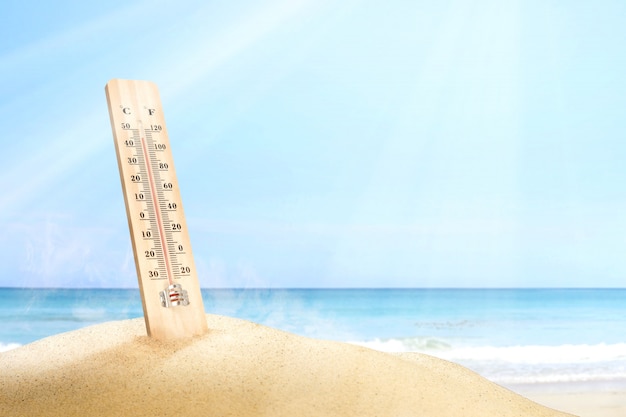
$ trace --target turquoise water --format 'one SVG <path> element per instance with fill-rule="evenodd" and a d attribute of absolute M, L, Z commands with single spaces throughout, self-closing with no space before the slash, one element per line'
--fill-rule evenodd
<path fill-rule="evenodd" d="M 349 342 L 385 351 L 418 351 L 458 362 L 502 384 L 566 382 L 626 382 L 626 289 L 288 289 L 221 289 L 203 291 L 205 310 L 210 313 L 242 318 L 305 336 Z M 0 328 L 0 350 L 6 350 L 51 335 L 106 321 L 142 317 L 139 290 L 101 289 L 0 289 L 0 319 L 4 325 Z"/>

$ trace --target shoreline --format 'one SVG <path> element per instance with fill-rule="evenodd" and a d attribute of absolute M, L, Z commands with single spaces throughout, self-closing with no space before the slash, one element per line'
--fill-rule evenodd
<path fill-rule="evenodd" d="M 507 386 L 511 390 L 542 405 L 568 412 L 580 417 L 621 417 L 626 416 L 626 381 L 587 381 L 585 382 L 570 382 L 523 384 Z"/>
<path fill-rule="evenodd" d="M 621 417 L 626 416 L 626 381 L 586 381 L 582 382 L 569 382 L 522 384 L 510 385 L 507 388 L 540 404 L 582 417 Z"/>
<path fill-rule="evenodd" d="M 535 391 L 530 392 L 526 391 L 514 391 L 531 400 L 548 407 L 556 409 L 581 417 L 621 417 L 626 416 L 626 391 L 579 391 L 571 390 L 573 391 L 549 392 L 543 393 Z"/>

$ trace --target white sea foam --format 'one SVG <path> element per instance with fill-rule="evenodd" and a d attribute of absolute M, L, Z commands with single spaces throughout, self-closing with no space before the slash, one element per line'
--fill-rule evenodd
<path fill-rule="evenodd" d="M 515 346 L 452 346 L 452 344 L 440 339 L 429 337 L 419 337 L 415 338 L 391 339 L 376 339 L 364 342 L 349 342 L 351 343 L 387 352 L 421 352 L 452 360 L 487 360 L 492 361 L 496 360 L 523 364 L 600 362 L 618 360 L 626 360 L 626 343 L 589 345 L 585 344 L 579 345 L 566 344 L 557 346 L 541 345 Z"/>
<path fill-rule="evenodd" d="M 3 352 L 11 350 L 21 346 L 20 344 L 16 343 L 6 343 L 0 342 L 0 352 Z"/>
<path fill-rule="evenodd" d="M 493 347 L 489 346 L 483 347 L 472 347 L 456 348 L 442 353 L 453 360 L 481 360 L 500 361 L 523 364 L 547 364 L 592 363 L 622 360 L 626 361 L 626 342 L 617 344 L 577 345 L 543 346 L 539 345 L 525 346 Z"/>
<path fill-rule="evenodd" d="M 451 349 L 450 343 L 434 337 L 414 337 L 412 338 L 402 338 L 382 339 L 378 338 L 363 342 L 359 341 L 353 341 L 347 342 L 354 344 L 385 352 L 419 352 L 433 354 L 433 352 L 446 351 Z"/>
<path fill-rule="evenodd" d="M 355 344 L 387 352 L 416 352 L 423 353 L 461 364 L 497 382 L 504 384 L 614 381 L 626 381 L 626 343 L 585 345 L 563 345 L 555 346 L 539 345 L 517 346 L 467 346 L 459 345 L 434 338 L 420 338 L 392 339 L 377 339 L 365 342 L 350 342 Z"/>

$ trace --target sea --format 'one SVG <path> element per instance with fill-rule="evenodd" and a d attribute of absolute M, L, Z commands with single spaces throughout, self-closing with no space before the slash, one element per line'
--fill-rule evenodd
<path fill-rule="evenodd" d="M 388 352 L 420 352 L 461 364 L 502 385 L 511 387 L 542 384 L 576 383 L 624 389 L 626 385 L 626 289 L 202 289 L 204 304 L 207 313 L 240 318 L 308 337 L 346 342 Z M 107 321 L 143 317 L 139 291 L 128 289 L 34 289 L 0 288 L 0 353 L 46 337 Z"/>

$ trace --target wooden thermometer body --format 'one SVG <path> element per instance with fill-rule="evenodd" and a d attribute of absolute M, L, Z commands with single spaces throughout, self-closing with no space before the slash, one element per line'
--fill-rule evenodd
<path fill-rule="evenodd" d="M 194 262 L 169 140 L 157 85 L 147 81 L 112 79 L 105 88 L 130 232 L 141 296 L 148 335 L 157 339 L 175 339 L 207 333 L 207 323 Z"/>

